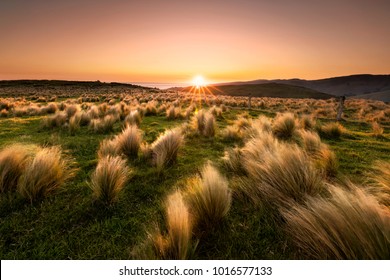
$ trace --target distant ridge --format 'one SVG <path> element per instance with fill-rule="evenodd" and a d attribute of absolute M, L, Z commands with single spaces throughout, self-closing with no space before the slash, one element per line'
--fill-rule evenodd
<path fill-rule="evenodd" d="M 111 86 L 111 87 L 122 86 L 120 87 L 139 88 L 147 88 L 142 86 L 124 83 L 112 82 L 88 81 L 79 81 L 57 80 L 33 80 L 24 79 L 20 80 L 0 80 L 0 88 L 18 86 L 26 86 L 38 88 L 41 87 L 47 87 L 70 86 L 78 86 L 95 88 Z"/>
<path fill-rule="evenodd" d="M 380 99 L 377 100 L 382 100 L 383 96 L 387 97 L 386 91 L 390 90 L 390 75 L 381 75 L 359 74 L 357 75 L 345 76 L 314 80 L 294 79 L 286 79 L 266 80 L 262 79 L 243 82 L 237 82 L 217 84 L 214 86 L 231 85 L 245 85 L 262 84 L 273 83 L 298 86 L 303 87 L 325 93 L 337 96 L 345 95 L 346 96 L 359 96 L 361 99 L 361 95 L 379 92 L 385 93 L 378 95 L 372 95 Z"/>
<path fill-rule="evenodd" d="M 262 84 L 250 84 L 228 85 L 221 85 L 209 86 L 203 91 L 217 95 L 244 96 L 250 95 L 254 97 L 264 97 L 287 98 L 303 98 L 324 99 L 328 99 L 334 97 L 333 95 L 322 93 L 321 92 L 303 87 L 292 85 L 273 83 L 266 83 Z M 187 91 L 191 91 L 191 87 L 187 87 L 181 90 Z"/>

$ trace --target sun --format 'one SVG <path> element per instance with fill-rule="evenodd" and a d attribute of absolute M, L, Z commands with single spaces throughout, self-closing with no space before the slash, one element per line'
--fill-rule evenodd
<path fill-rule="evenodd" d="M 206 85 L 205 79 L 202 77 L 204 76 L 198 75 L 194 77 L 192 82 L 195 87 L 198 88 L 202 87 Z"/>

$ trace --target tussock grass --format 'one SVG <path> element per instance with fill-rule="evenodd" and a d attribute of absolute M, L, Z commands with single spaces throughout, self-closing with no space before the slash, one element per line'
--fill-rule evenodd
<path fill-rule="evenodd" d="M 191 250 L 192 224 L 190 213 L 181 193 L 177 191 L 169 196 L 168 197 L 166 203 L 166 220 L 168 233 L 167 242 L 168 246 L 166 246 L 165 253 L 163 254 L 165 259 L 180 259 L 182 260 L 187 259 Z"/>
<path fill-rule="evenodd" d="M 296 245 L 305 253 L 307 257 L 317 259 L 380 259 L 387 260 L 390 256 L 390 214 L 379 205 L 375 198 L 366 194 L 360 189 L 356 187 L 351 190 L 345 190 L 338 187 L 330 187 L 330 198 L 308 198 L 306 205 L 296 205 L 288 209 L 283 209 L 283 215 L 286 221 L 286 230 L 292 237 Z"/>
<path fill-rule="evenodd" d="M 129 178 L 129 172 L 126 161 L 122 157 L 108 155 L 100 158 L 97 166 L 95 170 L 91 176 L 90 188 L 92 189 L 94 198 L 97 200 L 102 202 L 107 205 L 111 205 L 118 200 L 119 194 L 123 189 L 125 185 Z"/>
<path fill-rule="evenodd" d="M 142 142 L 142 136 L 141 132 L 136 125 L 130 125 L 123 129 L 122 133 L 118 135 L 116 139 L 117 147 L 118 151 L 119 151 L 125 155 L 130 159 L 134 159 L 138 157 L 138 152 L 140 148 L 140 146 Z"/>
<path fill-rule="evenodd" d="M 102 141 L 100 143 L 98 151 L 98 159 L 103 158 L 107 156 L 117 156 L 119 153 L 118 145 L 117 143 L 117 139 L 115 138 L 113 139 L 105 139 Z"/>
<path fill-rule="evenodd" d="M 71 135 L 75 135 L 78 130 L 79 132 L 80 128 L 81 118 L 81 114 L 75 113 L 71 118 L 70 116 L 69 125 L 69 131 Z"/>
<path fill-rule="evenodd" d="M 28 146 L 19 144 L 15 144 L 4 148 L 0 151 L 0 193 L 17 190 L 17 184 L 20 177 L 23 173 L 25 169 L 29 159 L 32 155 L 32 151 L 34 150 L 34 146 Z"/>
<path fill-rule="evenodd" d="M 184 141 L 184 138 L 180 129 L 176 128 L 177 129 L 167 130 L 162 134 L 153 142 L 151 146 L 153 153 L 152 157 L 153 163 L 157 168 L 160 172 L 164 167 L 171 165 L 175 163 L 177 159 L 178 152 Z"/>
<path fill-rule="evenodd" d="M 57 146 L 52 146 L 54 147 L 42 148 L 37 151 L 34 157 L 27 165 L 18 182 L 18 191 L 23 197 L 31 202 L 45 197 L 60 188 L 64 183 L 67 180 L 75 175 L 75 169 L 71 167 L 73 166 L 69 159 L 63 157 L 61 149 Z"/>
<path fill-rule="evenodd" d="M 272 127 L 272 131 L 275 136 L 279 139 L 287 140 L 292 138 L 296 130 L 297 124 L 296 126 L 296 121 L 293 113 L 285 113 L 277 115 L 277 116 L 274 120 Z"/>
<path fill-rule="evenodd" d="M 133 110 L 127 115 L 125 119 L 125 123 L 129 125 L 135 125 L 139 127 L 141 123 L 142 119 L 142 118 L 138 110 Z"/>
<path fill-rule="evenodd" d="M 345 133 L 345 129 L 340 123 L 336 122 L 333 122 L 322 125 L 317 126 L 317 129 L 320 135 L 325 138 L 332 139 L 338 139 Z"/>
<path fill-rule="evenodd" d="M 117 119 L 115 116 L 111 115 L 107 115 L 103 118 L 97 119 L 92 119 L 89 125 L 90 129 L 96 133 L 107 133 L 113 131 L 113 127 Z"/>
<path fill-rule="evenodd" d="M 228 186 L 228 182 L 226 178 L 222 176 L 216 168 L 209 164 L 208 164 L 201 170 L 201 177 L 192 178 L 188 181 L 187 198 L 190 210 L 195 220 L 195 223 L 201 228 L 207 228 L 209 229 L 215 227 L 227 214 L 231 205 L 231 192 Z"/>
<path fill-rule="evenodd" d="M 374 195 L 380 203 L 390 208 L 390 163 L 383 161 L 378 161 L 374 163 L 374 164 L 371 172 L 367 172 L 368 182 L 368 192 Z"/>
<path fill-rule="evenodd" d="M 262 199 L 268 202 L 274 203 L 277 207 L 287 207 L 288 204 L 294 202 L 302 202 L 307 195 L 315 195 L 319 193 L 323 187 L 322 179 L 319 173 L 314 167 L 308 157 L 301 149 L 294 145 L 286 144 L 282 144 L 268 135 L 268 136 L 250 141 L 242 151 L 242 155 L 243 165 L 248 176 L 254 183 L 244 186 L 244 190 L 252 199 Z"/>
<path fill-rule="evenodd" d="M 205 117 L 205 121 L 203 135 L 207 137 L 214 137 L 216 133 L 216 121 L 214 115 L 210 114 L 212 113 L 207 113 Z"/>

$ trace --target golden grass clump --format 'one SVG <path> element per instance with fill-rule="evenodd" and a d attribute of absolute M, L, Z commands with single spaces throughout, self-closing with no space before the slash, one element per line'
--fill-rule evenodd
<path fill-rule="evenodd" d="M 112 139 L 105 139 L 101 142 L 100 143 L 98 153 L 98 159 L 103 158 L 107 156 L 117 156 L 119 153 L 118 147 L 117 140 L 116 138 Z"/>
<path fill-rule="evenodd" d="M 136 125 L 130 125 L 126 127 L 125 127 L 121 133 L 116 138 L 116 142 L 118 146 L 118 151 L 122 153 L 128 157 L 130 159 L 134 159 L 138 157 L 138 152 L 140 148 L 140 146 L 142 142 L 142 136 L 141 132 Z"/>
<path fill-rule="evenodd" d="M 75 135 L 76 132 L 80 130 L 81 116 L 81 114 L 75 113 L 74 115 L 70 117 L 69 124 L 68 128 L 71 135 Z"/>
<path fill-rule="evenodd" d="M 299 123 L 299 125 L 302 129 L 307 130 L 311 130 L 313 129 L 315 125 L 315 121 L 314 121 L 312 116 L 310 115 L 304 115 L 300 118 Z"/>
<path fill-rule="evenodd" d="M 127 165 L 126 160 L 118 156 L 107 155 L 107 156 L 100 158 L 97 166 L 94 172 L 92 173 L 91 178 L 90 188 L 92 189 L 94 198 L 97 200 L 102 202 L 107 205 L 111 205 L 118 200 L 119 194 L 123 189 L 125 185 L 129 178 L 129 171 Z"/>
<path fill-rule="evenodd" d="M 319 133 L 322 137 L 330 139 L 338 139 L 342 136 L 345 131 L 345 129 L 340 123 L 336 122 L 332 122 L 324 125 L 321 125 L 317 127 Z"/>
<path fill-rule="evenodd" d="M 29 157 L 31 157 L 33 149 L 25 145 L 16 144 L 3 148 L 0 152 L 0 193 L 17 190 L 17 184 L 20 177 L 23 173 L 25 169 L 28 162 Z"/>
<path fill-rule="evenodd" d="M 229 126 L 228 126 L 222 131 L 222 135 L 223 139 L 227 140 L 228 141 L 236 141 L 242 139 L 242 134 L 237 126 L 231 125 Z"/>
<path fill-rule="evenodd" d="M 92 119 L 89 125 L 90 129 L 96 133 L 107 133 L 113 130 L 113 127 L 117 119 L 115 116 L 111 115 L 107 115 L 103 118 L 97 119 Z"/>
<path fill-rule="evenodd" d="M 168 234 L 167 241 L 167 245 L 165 249 L 165 259 L 179 259 L 183 260 L 187 259 L 191 248 L 192 227 L 192 223 L 187 205 L 185 203 L 183 197 L 181 193 L 177 191 L 169 196 L 166 202 L 166 219 Z"/>
<path fill-rule="evenodd" d="M 210 113 L 206 113 L 205 120 L 204 128 L 203 133 L 204 136 L 209 137 L 214 137 L 216 133 L 216 121 L 214 115 Z"/>
<path fill-rule="evenodd" d="M 72 166 L 72 164 L 69 159 L 63 157 L 61 149 L 57 146 L 42 148 L 37 151 L 33 159 L 29 161 L 25 169 L 18 182 L 18 190 L 21 195 L 32 202 L 35 200 L 45 197 L 58 189 L 63 185 L 65 181 L 74 176 L 75 170 Z"/>
<path fill-rule="evenodd" d="M 175 163 L 177 159 L 178 152 L 183 143 L 184 138 L 180 130 L 177 128 L 171 130 L 167 130 L 162 134 L 151 144 L 152 154 L 152 159 L 153 163 L 157 168 L 160 172 L 165 166 L 169 166 Z"/>
<path fill-rule="evenodd" d="M 244 169 L 253 183 L 243 187 L 244 192 L 254 199 L 262 199 L 276 204 L 276 206 L 285 206 L 292 202 L 302 202 L 307 195 L 315 195 L 319 193 L 323 187 L 322 179 L 319 172 L 314 167 L 307 155 L 299 148 L 295 145 L 286 144 L 280 143 L 276 140 L 272 139 L 271 135 L 249 141 L 242 151 L 242 158 Z"/>
<path fill-rule="evenodd" d="M 272 131 L 275 136 L 279 139 L 287 140 L 292 138 L 296 130 L 297 124 L 296 126 L 296 121 L 293 113 L 287 113 L 279 114 L 274 120 L 272 127 Z"/>
<path fill-rule="evenodd" d="M 316 155 L 321 149 L 322 143 L 320 138 L 318 134 L 314 132 L 304 130 L 300 130 L 298 133 L 299 137 L 298 141 L 305 151 L 310 155 Z"/>
<path fill-rule="evenodd" d="M 286 222 L 286 232 L 291 235 L 295 243 L 307 257 L 317 259 L 346 259 L 351 260 L 372 259 L 377 260 L 379 259 L 388 260 L 390 256 L 390 216 L 389 211 L 380 206 L 373 196 L 368 195 L 358 187 L 354 187 L 350 190 L 345 190 L 339 187 L 330 187 L 330 197 L 326 198 L 319 197 L 315 198 L 308 198 L 306 205 L 296 205 L 288 209 L 284 209 L 282 213 Z"/>
<path fill-rule="evenodd" d="M 369 180 L 368 185 L 368 192 L 374 195 L 380 203 L 390 208 L 390 163 L 383 161 L 378 161 L 374 163 L 374 164 L 371 172 L 367 173 L 367 176 Z"/>
<path fill-rule="evenodd" d="M 125 123 L 129 125 L 135 125 L 139 127 L 142 120 L 142 118 L 138 110 L 133 110 L 127 115 L 125 119 Z"/>
<path fill-rule="evenodd" d="M 231 192 L 228 186 L 228 182 L 225 177 L 222 176 L 216 168 L 209 164 L 208 164 L 201 170 L 201 178 L 196 177 L 189 180 L 188 183 L 189 184 L 186 197 L 189 205 L 190 211 L 194 218 L 194 222 L 201 228 L 211 228 L 217 225 L 227 214 L 231 205 Z"/>

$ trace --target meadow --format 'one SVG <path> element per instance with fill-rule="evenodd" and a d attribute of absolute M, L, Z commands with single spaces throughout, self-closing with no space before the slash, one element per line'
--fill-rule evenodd
<path fill-rule="evenodd" d="M 142 88 L 68 89 L 62 84 L 62 90 L 37 88 L 23 94 L 10 85 L 0 99 L 0 259 L 390 259 L 390 104 L 379 101 L 346 99 L 343 120 L 336 123 L 338 101 L 334 99 L 251 98 L 250 110 L 247 97 L 219 96 L 180 92 L 152 91 Z"/>

